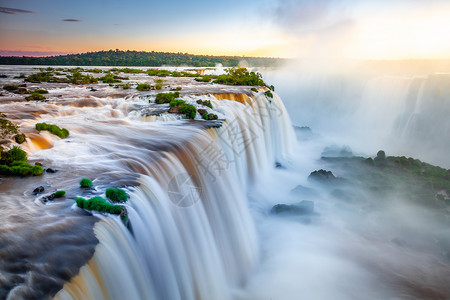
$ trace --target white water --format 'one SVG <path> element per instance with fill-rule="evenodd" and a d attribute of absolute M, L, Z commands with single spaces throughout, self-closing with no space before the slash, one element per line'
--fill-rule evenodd
<path fill-rule="evenodd" d="M 230 100 L 213 100 L 215 109 L 228 119 L 221 128 L 202 131 L 187 126 L 177 128 L 177 135 L 187 131 L 191 137 L 169 152 L 158 152 L 159 159 L 146 162 L 141 153 L 135 157 L 150 176 L 142 175 L 139 180 L 140 186 L 132 193 L 128 210 L 133 234 L 120 227 L 119 223 L 108 218 L 96 224 L 95 232 L 99 242 L 93 258 L 74 280 L 56 295 L 55 299 L 229 299 L 234 298 L 237 291 L 243 288 L 250 274 L 258 263 L 258 243 L 253 221 L 249 211 L 246 192 L 276 161 L 287 162 L 287 153 L 292 152 L 294 135 L 288 116 L 280 99 L 276 96 L 272 100 L 259 93 L 249 105 Z M 190 205 L 179 205 L 171 198 L 170 184 L 174 177 L 189 174 L 182 190 L 178 191 L 191 200 Z M 82 139 L 90 145 L 89 139 L 98 138 L 90 133 Z M 117 145 L 102 145 L 106 148 L 117 148 Z M 118 150 L 123 154 L 129 143 L 124 143 L 124 149 Z M 143 140 L 147 134 L 143 129 L 140 133 Z"/>

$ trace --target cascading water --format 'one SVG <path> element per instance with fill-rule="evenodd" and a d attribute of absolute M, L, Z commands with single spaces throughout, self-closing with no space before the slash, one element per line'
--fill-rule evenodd
<path fill-rule="evenodd" d="M 226 116 L 226 120 L 220 128 L 200 130 L 188 125 L 162 127 L 157 123 L 145 123 L 132 111 L 130 120 L 123 119 L 123 112 L 127 111 L 129 107 L 115 104 L 106 107 L 103 111 L 84 107 L 84 120 L 94 118 L 110 123 L 113 116 L 120 128 L 110 129 L 97 124 L 91 126 L 85 121 L 80 136 L 89 147 L 82 150 L 77 144 L 73 147 L 78 152 L 76 164 L 80 168 L 92 159 L 90 144 L 98 154 L 114 149 L 121 158 L 108 167 L 110 174 L 127 167 L 142 174 L 138 180 L 140 185 L 132 192 L 128 211 L 132 232 L 124 228 L 119 219 L 108 217 L 97 223 L 93 229 L 99 241 L 92 259 L 54 298 L 59 299 L 233 299 L 234 290 L 242 288 L 258 260 L 258 250 L 254 225 L 248 209 L 245 191 L 274 161 L 287 162 L 286 156 L 292 149 L 293 131 L 281 100 L 275 94 L 272 100 L 260 93 L 255 97 L 245 96 L 247 101 L 240 103 L 233 100 L 213 100 L 216 111 Z M 155 130 L 166 132 L 177 141 L 165 151 L 153 151 L 145 146 L 156 139 L 146 140 L 148 135 L 154 134 Z M 69 108 L 62 112 L 61 124 L 77 124 L 78 115 Z M 129 130 L 122 140 L 123 127 L 139 126 L 133 134 L 139 136 L 139 141 L 135 140 Z M 94 140 L 99 138 L 99 133 L 110 137 L 96 147 Z M 173 191 L 173 180 L 180 180 Z M 120 109 L 114 113 L 108 112 L 114 107 Z M 71 127 L 75 137 L 78 129 Z M 105 164 L 112 157 L 102 160 Z M 159 137 L 159 145 L 165 137 Z M 131 149 L 139 145 L 141 150 Z M 71 154 L 63 151 L 64 157 Z M 53 160 L 58 163 L 58 156 Z"/>

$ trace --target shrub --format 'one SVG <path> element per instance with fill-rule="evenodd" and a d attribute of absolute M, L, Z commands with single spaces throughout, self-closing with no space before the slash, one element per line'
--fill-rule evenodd
<path fill-rule="evenodd" d="M 250 72 L 245 68 L 231 68 L 226 70 L 226 74 L 220 75 L 215 79 L 214 83 L 228 84 L 233 85 L 261 86 L 267 86 L 262 79 L 262 75 L 260 73 Z"/>
<path fill-rule="evenodd" d="M 47 82 L 68 82 L 68 80 L 62 79 L 60 79 L 54 76 L 53 75 L 51 72 L 47 72 L 43 71 L 44 72 L 40 72 L 33 74 L 29 75 L 25 80 L 26 81 L 34 83 Z"/>
<path fill-rule="evenodd" d="M 384 160 L 386 159 L 386 155 L 384 151 L 382 150 L 381 150 L 377 152 L 377 155 L 376 159 L 379 160 Z"/>
<path fill-rule="evenodd" d="M 252 89 L 251 87 L 251 91 L 255 92 L 259 92 L 258 91 L 257 89 L 253 87 Z"/>
<path fill-rule="evenodd" d="M 8 91 L 14 91 L 18 89 L 20 87 L 16 85 L 6 85 L 2 87 L 4 88 L 3 89 L 7 90 Z"/>
<path fill-rule="evenodd" d="M 123 202 L 127 201 L 128 198 L 126 193 L 124 190 L 120 189 L 112 188 L 108 188 L 105 193 L 106 197 L 111 200 L 114 201 L 118 201 Z"/>
<path fill-rule="evenodd" d="M 37 92 L 33 92 L 32 95 L 25 98 L 27 101 L 36 100 L 45 100 L 46 98 L 41 94 Z"/>
<path fill-rule="evenodd" d="M 151 87 L 149 84 L 145 83 L 140 83 L 142 84 L 138 84 L 136 88 L 137 90 L 142 91 L 149 91 Z"/>
<path fill-rule="evenodd" d="M 162 84 L 156 84 L 155 87 L 156 90 L 161 90 L 163 86 Z"/>
<path fill-rule="evenodd" d="M 0 78 L 7 78 L 8 76 L 4 74 L 0 74 Z"/>
<path fill-rule="evenodd" d="M 15 141 L 19 144 L 21 144 L 25 142 L 26 138 L 25 134 L 21 133 L 22 134 L 18 134 L 14 136 Z"/>
<path fill-rule="evenodd" d="M 209 113 L 203 113 L 202 116 L 203 119 L 208 120 L 217 120 L 218 118 L 218 116 L 217 115 L 212 113 L 208 114 Z"/>
<path fill-rule="evenodd" d="M 270 90 L 275 91 L 275 87 L 272 85 L 270 85 L 269 88 Z"/>
<path fill-rule="evenodd" d="M 13 146 L 10 150 L 2 152 L 1 153 L 0 163 L 3 164 L 7 165 L 11 165 L 15 162 L 26 162 L 27 160 L 27 156 L 26 152 L 22 150 L 19 146 Z"/>
<path fill-rule="evenodd" d="M 64 196 L 66 193 L 64 190 L 59 190 L 54 193 L 54 194 L 56 198 L 60 198 Z"/>
<path fill-rule="evenodd" d="M 194 119 L 196 115 L 197 112 L 195 107 L 192 105 L 184 103 L 179 106 L 180 108 L 180 113 L 182 114 L 186 114 L 186 118 L 190 119 Z"/>
<path fill-rule="evenodd" d="M 273 98 L 273 95 L 271 91 L 269 90 L 265 92 L 265 95 L 270 98 Z"/>
<path fill-rule="evenodd" d="M 22 73 L 20 73 L 20 75 L 13 77 L 16 79 L 26 78 L 24 77 L 26 76 Z"/>
<path fill-rule="evenodd" d="M 6 120 L 6 115 L 2 113 L 0 113 L 0 138 L 4 138 L 7 136 L 11 134 L 18 134 L 19 132 L 18 127 L 12 123 L 12 122 L 7 119 Z"/>
<path fill-rule="evenodd" d="M 198 100 L 197 99 L 197 104 L 200 104 L 208 107 L 212 109 L 213 108 L 211 103 L 210 100 L 204 100 L 206 101 Z"/>
<path fill-rule="evenodd" d="M 43 171 L 44 170 L 42 166 L 36 165 L 32 166 L 27 163 L 23 161 L 16 161 L 11 164 L 11 166 L 5 165 L 0 165 L 0 174 L 4 175 L 21 176 L 30 176 L 30 175 L 34 176 L 41 175 Z"/>
<path fill-rule="evenodd" d="M 126 84 L 122 85 L 122 88 L 125 89 L 129 89 L 130 87 L 129 83 L 124 83 Z"/>
<path fill-rule="evenodd" d="M 179 97 L 179 92 L 170 92 L 168 93 L 158 93 L 156 96 L 155 103 L 159 104 L 168 103 L 169 103 Z"/>
<path fill-rule="evenodd" d="M 182 87 L 178 86 L 177 88 L 176 86 L 176 91 L 178 91 L 182 90 Z"/>
<path fill-rule="evenodd" d="M 67 138 L 69 136 L 69 132 L 68 130 L 64 128 L 60 128 L 56 125 L 49 124 L 45 123 L 37 123 L 35 126 L 36 130 L 40 131 L 44 130 L 48 131 L 53 134 L 63 139 L 63 138 Z"/>
<path fill-rule="evenodd" d="M 84 205 L 86 201 L 83 198 L 79 197 L 80 198 L 76 198 L 76 202 L 77 206 L 83 209 L 84 209 Z"/>
<path fill-rule="evenodd" d="M 91 180 L 87 178 L 83 178 L 82 180 L 81 178 L 80 185 L 80 186 L 84 188 L 91 187 L 93 184 Z"/>
<path fill-rule="evenodd" d="M 119 215 L 122 211 L 123 210 L 123 206 L 121 205 L 117 205 L 111 204 L 105 201 L 106 200 L 99 196 L 95 197 L 88 199 L 90 200 L 86 200 L 80 197 L 81 198 L 76 198 L 76 202 L 78 207 L 89 210 L 94 210 L 96 211 Z"/>
<path fill-rule="evenodd" d="M 37 89 L 33 91 L 41 94 L 47 94 L 48 92 L 48 90 L 42 89 Z"/>
<path fill-rule="evenodd" d="M 109 73 L 108 74 L 102 77 L 98 78 L 100 80 L 105 83 L 109 83 L 109 84 L 121 82 L 122 81 L 116 78 L 116 77 Z"/>
<path fill-rule="evenodd" d="M 177 100 L 172 100 L 169 105 L 171 107 L 179 106 L 186 103 L 184 102 L 186 101 L 179 99 L 175 99 Z"/>

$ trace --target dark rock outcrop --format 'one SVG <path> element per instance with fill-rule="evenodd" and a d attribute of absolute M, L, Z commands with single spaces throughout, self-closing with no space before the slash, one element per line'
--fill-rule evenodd
<path fill-rule="evenodd" d="M 272 207 L 271 212 L 273 214 L 285 214 L 294 215 L 307 216 L 313 214 L 314 210 L 314 202 L 312 201 L 307 200 L 303 200 L 300 202 L 289 205 L 285 204 L 278 204 Z"/>

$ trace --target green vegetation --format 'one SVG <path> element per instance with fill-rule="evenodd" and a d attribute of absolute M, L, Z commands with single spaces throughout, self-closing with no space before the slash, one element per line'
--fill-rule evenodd
<path fill-rule="evenodd" d="M 46 94 L 49 93 L 48 90 L 42 89 L 37 89 L 32 92 L 34 92 L 42 94 Z"/>
<path fill-rule="evenodd" d="M 176 66 L 215 67 L 218 63 L 226 67 L 230 67 L 237 66 L 241 60 L 246 60 L 250 66 L 258 67 L 261 66 L 270 67 L 278 65 L 287 60 L 272 58 L 240 57 L 233 56 L 206 56 L 183 53 L 152 52 L 134 51 L 121 51 L 119 49 L 106 51 L 91 52 L 80 54 L 74 54 L 46 57 L 0 57 L 0 65 L 54 65 L 77 66 L 152 66 L 156 67 L 164 65 Z"/>
<path fill-rule="evenodd" d="M 353 185 L 357 184 L 362 185 L 363 190 L 374 194 L 379 200 L 384 199 L 393 192 L 401 193 L 414 202 L 429 206 L 442 208 L 450 206 L 450 199 L 442 196 L 438 196 L 440 191 L 445 191 L 447 195 L 450 195 L 450 170 L 435 166 L 410 157 L 400 156 L 396 157 L 392 156 L 386 156 L 385 151 L 379 151 L 374 159 L 370 158 L 354 157 L 322 158 L 341 170 L 345 170 L 347 179 L 350 179 L 347 184 Z"/>
<path fill-rule="evenodd" d="M 64 196 L 66 193 L 64 190 L 59 190 L 54 193 L 54 194 L 56 198 L 60 198 Z"/>
<path fill-rule="evenodd" d="M 19 86 L 15 85 L 6 85 L 2 87 L 4 88 L 2 89 L 4 89 L 11 92 L 16 90 L 19 89 Z"/>
<path fill-rule="evenodd" d="M 4 74 L 0 74 L 0 78 L 7 78 L 8 76 Z"/>
<path fill-rule="evenodd" d="M 142 91 L 148 91 L 152 88 L 151 87 L 149 84 L 145 83 L 140 83 L 142 84 L 138 84 L 136 88 L 137 90 Z"/>
<path fill-rule="evenodd" d="M 158 93 L 156 96 L 155 103 L 159 104 L 168 103 L 169 103 L 179 97 L 179 92 L 169 92 L 167 93 Z"/>
<path fill-rule="evenodd" d="M 16 79 L 21 79 L 26 77 L 25 74 L 21 73 L 20 75 L 13 77 Z"/>
<path fill-rule="evenodd" d="M 186 118 L 190 119 L 194 119 L 196 115 L 197 111 L 195 107 L 192 105 L 186 103 L 179 105 L 179 112 L 186 115 Z"/>
<path fill-rule="evenodd" d="M 257 89 L 253 87 L 252 89 L 251 87 L 251 91 L 255 92 L 259 92 L 258 91 Z"/>
<path fill-rule="evenodd" d="M 179 106 L 186 103 L 184 102 L 186 101 L 179 99 L 174 99 L 176 100 L 172 100 L 169 105 L 170 107 L 174 107 Z"/>
<path fill-rule="evenodd" d="M 91 187 L 93 184 L 91 180 L 87 178 L 83 178 L 82 180 L 81 178 L 80 185 L 81 187 L 86 188 Z"/>
<path fill-rule="evenodd" d="M 87 84 L 98 83 L 98 79 L 89 75 L 83 75 L 80 71 L 80 70 L 76 68 L 77 69 L 72 69 L 71 72 L 73 74 L 68 74 L 67 76 L 68 82 L 72 83 L 73 84 Z"/>
<path fill-rule="evenodd" d="M 120 202 L 124 202 L 128 200 L 128 197 L 125 191 L 121 189 L 112 188 L 108 188 L 105 193 L 106 197 L 111 200 L 114 201 Z"/>
<path fill-rule="evenodd" d="M 4 151 L 0 148 L 0 175 L 24 176 L 28 176 L 32 175 L 34 176 L 41 175 L 44 169 L 38 165 L 32 166 L 27 163 L 27 155 L 19 146 L 15 146 L 8 151 Z"/>
<path fill-rule="evenodd" d="M 14 138 L 16 142 L 16 143 L 21 144 L 25 142 L 26 138 L 25 134 L 21 133 L 22 134 L 18 134 L 14 136 Z"/>
<path fill-rule="evenodd" d="M 155 87 L 156 90 L 161 90 L 163 86 L 162 84 L 156 84 Z"/>
<path fill-rule="evenodd" d="M 20 132 L 19 131 L 18 127 L 8 120 L 6 115 L 0 112 L 0 138 L 4 139 L 5 138 L 9 135 L 13 134 L 17 134 Z"/>
<path fill-rule="evenodd" d="M 208 120 L 217 120 L 218 118 L 218 116 L 217 115 L 212 113 L 208 114 L 207 113 L 203 113 L 202 116 L 203 119 Z"/>
<path fill-rule="evenodd" d="M 110 83 L 108 84 L 115 83 L 121 82 L 120 78 L 117 76 L 110 73 L 108 73 L 104 76 L 97 79 L 100 80 L 104 83 Z"/>
<path fill-rule="evenodd" d="M 30 96 L 24 98 L 28 101 L 29 101 L 36 100 L 34 101 L 44 100 L 46 99 L 43 95 L 37 92 L 33 92 Z"/>
<path fill-rule="evenodd" d="M 44 130 L 48 131 L 53 134 L 61 138 L 61 139 L 66 138 L 69 136 L 69 132 L 67 129 L 63 128 L 59 128 L 57 125 L 53 125 L 45 123 L 37 123 L 35 126 L 36 130 L 40 131 Z"/>
<path fill-rule="evenodd" d="M 203 100 L 197 100 L 197 104 L 200 104 L 208 107 L 212 109 L 213 107 L 210 101 L 210 100 L 201 101 Z"/>
<path fill-rule="evenodd" d="M 269 90 L 268 89 L 265 93 L 266 96 L 270 98 L 273 98 L 273 95 L 271 91 Z"/>
<path fill-rule="evenodd" d="M 25 81 L 32 82 L 32 83 L 51 82 L 68 82 L 68 80 L 55 77 L 52 72 L 37 72 L 39 73 L 32 74 L 27 77 L 26 77 Z"/>
<path fill-rule="evenodd" d="M 215 79 L 219 76 L 215 75 L 204 75 L 202 76 L 194 79 L 197 81 L 200 82 L 209 82 L 213 79 Z"/>
<path fill-rule="evenodd" d="M 106 200 L 99 196 L 95 196 L 97 197 L 90 198 L 89 200 L 86 200 L 80 197 L 76 198 L 76 202 L 77 206 L 83 209 L 91 210 L 113 214 L 117 214 L 117 215 L 121 214 L 121 213 L 124 208 L 122 205 L 116 205 L 106 202 Z"/>
<path fill-rule="evenodd" d="M 175 90 L 177 91 L 181 91 L 182 89 L 182 87 L 178 86 L 178 88 L 177 86 Z"/>
<path fill-rule="evenodd" d="M 258 86 L 267 86 L 262 79 L 262 75 L 260 73 L 250 72 L 245 68 L 231 68 L 226 70 L 226 74 L 220 75 L 214 80 L 214 83 L 226 84 L 235 85 Z"/>

